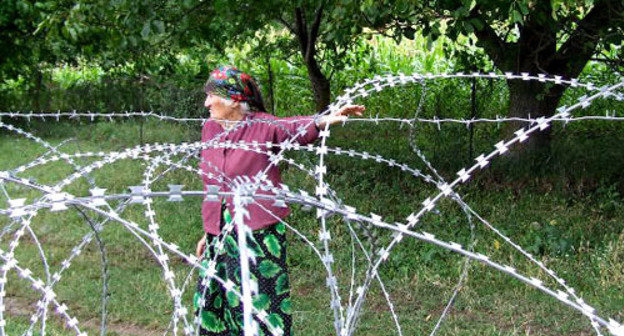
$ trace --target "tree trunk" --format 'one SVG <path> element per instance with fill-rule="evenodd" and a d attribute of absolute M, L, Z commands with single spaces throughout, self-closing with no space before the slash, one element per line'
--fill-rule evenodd
<path fill-rule="evenodd" d="M 314 96 L 315 104 L 317 112 L 322 112 L 327 108 L 330 103 L 331 96 L 330 95 L 330 81 L 319 71 L 314 71 L 308 67 L 308 76 L 311 82 Z"/>
<path fill-rule="evenodd" d="M 510 102 L 508 113 L 508 117 L 528 118 L 549 117 L 554 114 L 566 87 L 560 85 L 554 86 L 544 83 L 534 81 L 510 80 L 507 83 L 509 88 Z M 546 130 L 533 132 L 523 143 L 516 145 L 512 155 L 517 158 L 528 152 L 537 154 L 538 157 L 543 157 L 550 153 L 551 128 L 547 128 Z M 503 135 L 508 139 L 515 136 L 514 132 L 521 128 L 529 125 L 525 122 L 518 121 L 509 123 L 504 129 Z"/>
<path fill-rule="evenodd" d="M 297 36 L 303 60 L 306 66 L 309 78 L 312 86 L 317 113 L 325 110 L 330 102 L 330 82 L 322 72 L 320 67 L 316 59 L 317 52 L 315 46 L 319 33 L 325 3 L 323 1 L 315 12 L 313 22 L 308 26 L 308 22 L 305 13 L 305 9 L 300 7 L 295 8 L 295 27 L 290 30 Z"/>

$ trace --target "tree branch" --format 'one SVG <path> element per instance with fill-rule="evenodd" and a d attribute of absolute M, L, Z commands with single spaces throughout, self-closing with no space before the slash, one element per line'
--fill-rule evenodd
<path fill-rule="evenodd" d="M 299 7 L 295 8 L 296 34 L 300 45 L 301 51 L 305 58 L 307 54 L 308 39 L 307 30 L 305 19 L 303 16 L 302 9 Z"/>
<path fill-rule="evenodd" d="M 483 23 L 483 28 L 478 30 L 476 26 L 474 32 L 480 45 L 490 57 L 496 66 L 503 71 L 507 70 L 508 66 L 506 63 L 509 53 L 508 51 L 511 50 L 512 44 L 506 42 L 498 36 L 496 32 L 487 22 L 482 16 L 480 12 L 480 6 L 478 5 L 472 9 L 467 19 L 471 19 L 473 18 L 481 20 Z"/>
<path fill-rule="evenodd" d="M 286 27 L 288 31 L 289 31 L 294 35 L 296 36 L 297 34 L 295 28 L 292 26 L 280 15 L 281 16 L 277 17 L 277 21 L 279 22 Z"/>
<path fill-rule="evenodd" d="M 578 27 L 573 31 L 569 37 L 552 57 L 549 63 L 554 70 L 567 76 L 573 78 L 578 76 L 586 63 L 595 52 L 597 46 L 609 29 L 615 29 L 620 25 L 624 24 L 624 6 L 621 0 L 602 0 L 596 2 L 594 6 L 586 16 L 578 23 Z"/>
<path fill-rule="evenodd" d="M 321 24 L 323 11 L 324 9 L 325 1 L 321 1 L 321 3 L 315 12 L 315 18 L 310 30 L 310 34 L 308 40 L 308 44 L 306 58 L 310 57 L 314 57 L 315 51 L 315 44 L 318 37 L 320 25 Z"/>

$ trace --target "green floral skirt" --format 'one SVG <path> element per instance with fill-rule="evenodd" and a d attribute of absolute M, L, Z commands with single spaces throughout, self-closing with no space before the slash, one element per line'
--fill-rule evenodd
<path fill-rule="evenodd" d="M 256 257 L 255 264 L 250 262 L 251 277 L 258 283 L 258 293 L 253 296 L 253 304 L 256 309 L 265 311 L 270 324 L 283 330 L 283 335 L 291 335 L 291 326 L 292 322 L 289 280 L 286 262 L 286 249 L 287 245 L 285 235 L 286 228 L 281 222 L 267 228 L 253 231 L 253 238 L 247 240 Z M 213 279 L 207 279 L 204 271 L 200 270 L 199 279 L 194 299 L 195 312 L 200 328 L 200 335 L 243 335 L 243 310 L 239 297 L 232 292 L 228 292 L 220 283 Z M 224 207 L 222 219 L 222 234 L 218 236 L 207 234 L 206 240 L 207 244 L 201 264 L 207 269 L 210 260 L 215 260 L 217 276 L 225 281 L 229 279 L 236 284 L 234 291 L 240 292 L 240 264 L 236 230 L 233 226 L 231 217 L 228 210 Z M 260 335 L 272 335 L 269 328 L 254 316 L 260 327 Z M 223 246 L 219 250 L 216 246 Z"/>

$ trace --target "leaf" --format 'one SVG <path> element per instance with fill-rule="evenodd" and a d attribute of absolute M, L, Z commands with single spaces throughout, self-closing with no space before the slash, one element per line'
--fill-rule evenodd
<path fill-rule="evenodd" d="M 258 269 L 261 275 L 266 278 L 271 278 L 273 277 L 281 271 L 281 268 L 275 263 L 269 260 L 263 260 L 258 267 Z"/>
<path fill-rule="evenodd" d="M 141 35 L 143 39 L 147 39 L 147 38 L 149 35 L 151 30 L 150 26 L 150 22 L 148 21 L 146 21 L 143 26 L 142 30 L 141 31 Z"/>
<path fill-rule="evenodd" d="M 278 277 L 278 278 L 276 282 L 275 289 L 277 295 L 281 295 L 288 292 L 290 288 L 289 287 L 289 280 L 288 275 L 289 274 L 285 273 Z"/>
<path fill-rule="evenodd" d="M 408 27 L 403 30 L 403 35 L 407 38 L 411 40 L 414 40 L 415 34 L 416 33 L 415 29 L 411 27 Z"/>
<path fill-rule="evenodd" d="M 238 307 L 240 303 L 240 300 L 238 296 L 232 291 L 228 291 L 226 294 L 227 299 L 229 307 Z"/>
<path fill-rule="evenodd" d="M 225 248 L 228 255 L 229 256 L 233 258 L 238 258 L 239 254 L 238 244 L 237 243 L 231 235 L 228 235 L 225 239 Z"/>
<path fill-rule="evenodd" d="M 227 323 L 229 328 L 234 330 L 230 330 L 232 331 L 237 331 L 241 329 L 238 326 L 232 315 L 232 310 L 228 309 L 226 309 L 224 315 L 225 320 Z"/>
<path fill-rule="evenodd" d="M 241 270 L 240 266 L 237 266 L 234 271 L 234 278 L 239 284 L 241 280 Z"/>
<path fill-rule="evenodd" d="M 154 27 L 156 28 L 156 32 L 160 34 L 162 34 L 165 30 L 164 22 L 160 20 L 155 20 L 153 23 Z"/>
<path fill-rule="evenodd" d="M 281 256 L 281 247 L 278 239 L 272 234 L 268 234 L 268 235 L 264 237 L 263 242 L 267 249 L 269 253 L 278 258 Z"/>
<path fill-rule="evenodd" d="M 462 0 L 462 4 L 468 11 L 473 9 L 476 5 L 476 1 L 474 0 Z"/>
<path fill-rule="evenodd" d="M 199 268 L 199 275 L 201 278 L 205 278 L 206 277 L 206 273 L 205 269 L 208 269 L 209 263 L 209 262 L 207 259 L 203 259 L 200 264 L 202 267 L 203 268 Z"/>
<path fill-rule="evenodd" d="M 484 28 L 484 23 L 481 19 L 477 18 L 472 18 L 471 20 L 470 18 L 470 22 L 474 27 L 478 32 Z"/>
<path fill-rule="evenodd" d="M 265 254 L 259 244 L 254 240 L 249 240 L 248 242 L 248 246 L 253 252 L 257 258 L 261 258 L 265 257 Z"/>
<path fill-rule="evenodd" d="M 222 297 L 219 295 L 215 297 L 213 301 L 213 307 L 217 308 L 221 308 L 223 301 Z"/>
<path fill-rule="evenodd" d="M 553 16 L 562 6 L 564 1 L 562 0 L 551 0 L 551 4 L 553 13 Z"/>
<path fill-rule="evenodd" d="M 452 13 L 454 18 L 459 19 L 468 16 L 469 12 L 467 8 L 464 7 L 460 7 L 457 9 Z"/>
<path fill-rule="evenodd" d="M 284 234 L 286 230 L 286 228 L 284 224 L 283 223 L 279 223 L 275 225 L 276 231 L 280 234 Z"/>
<path fill-rule="evenodd" d="M 76 31 L 73 27 L 69 26 L 67 29 L 72 39 L 73 40 L 77 40 L 77 35 Z"/>
<path fill-rule="evenodd" d="M 277 313 L 273 313 L 268 316 L 268 320 L 270 324 L 274 327 L 278 327 L 281 329 L 285 328 L 284 327 L 283 319 Z"/>
<path fill-rule="evenodd" d="M 209 293 L 211 294 L 215 292 L 218 288 L 218 282 L 214 279 L 210 281 L 209 288 Z"/>
<path fill-rule="evenodd" d="M 223 217 L 226 224 L 228 224 L 232 222 L 232 218 L 230 212 L 226 210 L 223 214 Z"/>
<path fill-rule="evenodd" d="M 523 17 L 521 13 L 517 10 L 515 9 L 511 11 L 512 17 L 512 22 L 522 23 L 523 21 Z"/>
<path fill-rule="evenodd" d="M 211 332 L 223 332 L 226 328 L 224 322 L 220 319 L 219 319 L 215 313 L 208 311 L 202 311 L 201 316 L 201 324 L 203 328 Z"/>
<path fill-rule="evenodd" d="M 260 294 L 253 297 L 253 305 L 256 309 L 261 310 L 267 310 L 270 306 L 270 299 L 268 295 L 266 294 Z"/>
<path fill-rule="evenodd" d="M 280 304 L 280 308 L 284 314 L 291 314 L 292 312 L 291 301 L 289 297 L 286 297 Z"/>
<path fill-rule="evenodd" d="M 198 291 L 196 291 L 194 295 L 193 301 L 194 307 L 195 310 L 199 310 L 201 307 L 199 302 L 202 296 L 200 292 Z"/>

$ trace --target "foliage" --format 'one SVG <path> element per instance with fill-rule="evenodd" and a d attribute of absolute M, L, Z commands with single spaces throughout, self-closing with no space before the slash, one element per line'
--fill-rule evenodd
<path fill-rule="evenodd" d="M 621 45 L 623 38 L 624 6 L 620 0 L 589 0 L 585 1 L 565 0 L 534 1 L 528 0 L 506 1 L 490 0 L 454 1 L 435 1 L 414 6 L 408 11 L 399 16 L 399 20 L 391 23 L 399 27 L 402 34 L 411 35 L 409 23 L 422 27 L 424 35 L 433 37 L 446 36 L 455 41 L 464 36 L 474 39 L 477 46 L 481 47 L 498 68 L 503 71 L 534 71 L 565 74 L 571 77 L 576 77 L 590 56 L 600 50 L 607 50 L 614 45 Z"/>
<path fill-rule="evenodd" d="M 41 38 L 31 36 L 32 31 L 36 30 L 36 25 L 40 21 L 41 13 L 41 4 L 33 4 L 28 1 L 22 1 L 2 0 L 0 3 L 0 61 L 0 81 L 10 78 L 15 78 L 17 74 L 32 75 L 34 66 L 40 62 L 50 61 L 55 62 L 49 46 Z"/>
<path fill-rule="evenodd" d="M 267 55 L 268 51 L 280 47 L 288 53 L 299 53 L 307 69 L 318 107 L 329 102 L 329 82 L 326 77 L 331 77 L 333 72 L 344 68 L 343 58 L 353 41 L 362 29 L 345 15 L 336 1 L 213 1 L 190 0 L 175 2 L 146 0 L 138 1 L 119 0 L 112 2 L 101 0 L 65 2 L 37 1 L 33 6 L 41 9 L 34 18 L 26 18 L 21 12 L 15 11 L 17 18 L 7 16 L 7 22 L 31 21 L 33 25 L 22 29 L 25 34 L 33 36 L 56 48 L 48 54 L 75 62 L 84 57 L 97 61 L 100 66 L 108 69 L 130 62 L 136 66 L 139 73 L 154 73 L 154 64 L 163 58 L 169 60 L 159 72 L 166 73 L 175 63 L 175 53 L 208 45 L 221 53 L 226 47 L 243 43 L 258 36 L 256 32 L 277 27 L 285 29 L 291 34 L 289 38 L 267 39 L 264 33 L 254 49 L 254 53 Z M 32 59 L 32 64 L 41 65 L 40 60 Z M 67 50 L 57 46 L 71 45 Z"/>

